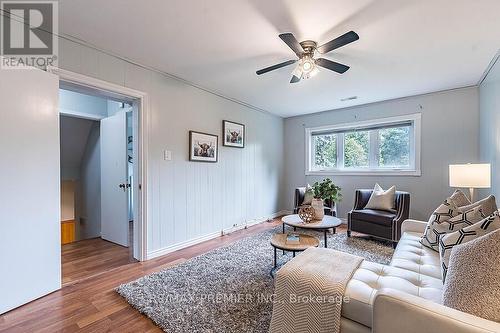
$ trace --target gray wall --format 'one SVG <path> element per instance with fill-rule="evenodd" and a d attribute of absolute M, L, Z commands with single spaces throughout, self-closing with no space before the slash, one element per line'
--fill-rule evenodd
<path fill-rule="evenodd" d="M 353 206 L 355 188 L 372 188 L 377 181 L 383 188 L 395 184 L 397 189 L 411 192 L 411 217 L 419 219 L 427 219 L 430 214 L 451 191 L 448 185 L 448 165 L 454 163 L 476 162 L 479 157 L 478 140 L 479 118 L 478 89 L 473 87 L 412 97 L 304 116 L 293 117 L 285 119 L 285 175 L 286 183 L 284 192 L 287 198 L 286 207 L 291 210 L 293 203 L 293 188 L 325 178 L 314 176 L 305 176 L 305 127 L 311 127 L 417 113 L 422 113 L 422 138 L 421 159 L 422 177 L 400 176 L 330 176 L 343 190 L 344 199 L 339 205 L 339 215 L 343 217 Z"/>
<path fill-rule="evenodd" d="M 80 167 L 82 158 L 93 121 L 65 116 L 60 116 L 60 150 L 61 160 L 60 164 L 61 170 L 61 180 L 78 180 L 80 176 Z"/>
<path fill-rule="evenodd" d="M 101 193 L 100 188 L 101 184 L 100 153 L 100 122 L 93 122 L 88 138 L 82 160 L 80 170 L 80 191 L 79 210 L 80 222 L 78 239 L 84 239 L 96 237 L 100 237 L 101 227 Z"/>
<path fill-rule="evenodd" d="M 491 191 L 497 198 L 500 197 L 500 177 L 499 173 L 500 165 L 500 62 L 498 59 L 495 64 L 491 69 L 487 76 L 480 86 L 479 90 L 480 104 L 480 150 L 481 162 L 492 163 L 492 186 Z"/>
<path fill-rule="evenodd" d="M 266 113 L 262 113 L 166 76 L 119 59 L 85 46 L 60 38 L 60 48 L 59 64 L 61 68 L 146 92 L 150 103 L 149 127 L 148 194 L 148 252 L 161 251 L 175 245 L 219 232 L 236 224 L 243 224 L 247 221 L 264 217 L 280 211 L 284 204 L 280 190 L 283 180 L 283 119 Z M 188 162 L 188 130 L 195 130 L 219 135 L 220 140 L 223 118 L 246 124 L 246 147 L 242 149 L 219 147 L 219 163 Z M 166 148 L 173 152 L 173 161 L 163 161 L 163 152 Z"/>
<path fill-rule="evenodd" d="M 64 116 L 60 116 L 61 169 L 61 180 L 73 180 L 75 183 L 75 200 L 76 240 L 92 238 L 100 236 L 101 223 L 100 220 L 100 169 L 99 122 L 85 119 Z M 75 99 L 75 104 L 79 101 Z"/>

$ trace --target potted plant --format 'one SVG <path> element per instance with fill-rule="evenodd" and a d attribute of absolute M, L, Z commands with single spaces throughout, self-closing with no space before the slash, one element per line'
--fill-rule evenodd
<path fill-rule="evenodd" d="M 341 200 L 342 196 L 340 192 L 341 188 L 333 183 L 331 179 L 327 178 L 320 182 L 315 182 L 312 187 L 313 194 L 314 198 L 311 205 L 315 211 L 315 219 L 322 220 L 324 216 L 324 201 L 327 200 L 331 202 L 337 202 Z"/>

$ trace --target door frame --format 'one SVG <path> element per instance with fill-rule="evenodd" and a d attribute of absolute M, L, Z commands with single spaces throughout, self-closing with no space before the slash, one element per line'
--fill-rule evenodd
<path fill-rule="evenodd" d="M 137 229 L 137 241 L 134 247 L 134 257 L 141 261 L 147 260 L 147 228 L 148 224 L 147 205 L 147 168 L 148 154 L 149 112 L 149 101 L 148 95 L 144 92 L 77 73 L 55 67 L 48 67 L 47 72 L 52 73 L 59 76 L 59 82 L 61 82 L 94 91 L 111 97 L 138 101 L 137 105 L 138 113 L 137 117 L 138 123 L 137 147 L 138 147 L 136 154 L 137 158 L 137 167 L 138 175 L 134 181 L 134 188 L 137 194 L 134 197 L 137 202 L 138 211 L 134 213 L 134 234 Z"/>

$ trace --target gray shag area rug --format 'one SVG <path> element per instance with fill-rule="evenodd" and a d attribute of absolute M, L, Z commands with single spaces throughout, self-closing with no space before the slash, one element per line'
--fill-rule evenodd
<path fill-rule="evenodd" d="M 175 266 L 120 286 L 115 290 L 122 296 L 136 309 L 147 316 L 166 332 L 267 332 L 271 321 L 274 281 L 269 274 L 273 264 L 273 250 L 270 244 L 270 240 L 273 234 L 282 232 L 280 226 L 259 234 L 245 238 L 222 248 L 216 249 Z M 394 250 L 389 244 L 357 237 L 349 238 L 343 233 L 329 234 L 328 247 L 360 256 L 370 261 L 385 264 L 389 262 Z M 281 265 L 292 258 L 290 252 L 284 255 L 278 250 L 278 260 Z M 297 232 L 315 235 L 321 240 L 323 247 L 323 234 L 301 230 Z"/>

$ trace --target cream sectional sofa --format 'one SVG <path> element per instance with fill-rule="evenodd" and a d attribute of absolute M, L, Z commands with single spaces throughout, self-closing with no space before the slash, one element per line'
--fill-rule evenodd
<path fill-rule="evenodd" d="M 402 223 L 401 237 L 390 264 L 385 265 L 364 261 L 354 274 L 347 286 L 345 294 L 350 301 L 343 303 L 341 333 L 364 333 L 368 332 L 381 333 L 431 333 L 500 332 L 500 323 L 490 321 L 441 305 L 441 301 L 443 285 L 441 275 L 439 254 L 432 250 L 421 245 L 419 241 L 427 222 L 412 220 L 407 220 Z"/>

